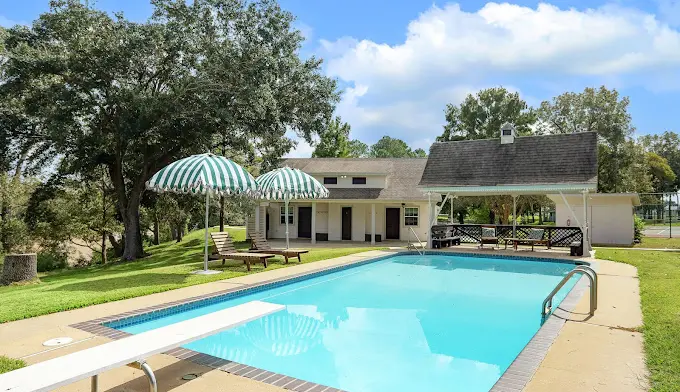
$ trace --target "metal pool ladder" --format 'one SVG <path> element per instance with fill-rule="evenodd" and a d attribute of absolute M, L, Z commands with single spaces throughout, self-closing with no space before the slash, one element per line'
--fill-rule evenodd
<path fill-rule="evenodd" d="M 413 243 L 411 241 L 411 233 L 413 234 L 418 242 L 418 246 L 422 247 L 422 243 L 415 232 L 412 227 L 409 227 L 410 232 L 409 233 L 407 248 L 407 249 L 411 250 L 415 250 L 421 255 L 425 254 L 424 253 L 420 248 Z"/>
<path fill-rule="evenodd" d="M 591 267 L 584 265 L 579 265 L 568 273 L 543 301 L 542 306 L 541 315 L 543 320 L 552 310 L 552 304 L 553 298 L 562 287 L 568 282 L 570 278 L 576 274 L 586 275 L 590 282 L 590 311 L 589 313 L 592 317 L 597 308 L 598 296 L 598 277 L 596 272 Z"/>

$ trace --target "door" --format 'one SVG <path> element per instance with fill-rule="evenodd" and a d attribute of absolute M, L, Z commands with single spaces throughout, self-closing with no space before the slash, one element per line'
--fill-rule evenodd
<path fill-rule="evenodd" d="M 352 219 L 352 207 L 342 207 L 342 240 L 352 240 L 351 232 L 352 233 L 351 223 Z"/>
<path fill-rule="evenodd" d="M 298 207 L 298 238 L 311 238 L 311 230 L 312 208 L 310 207 Z"/>
<path fill-rule="evenodd" d="M 386 222 L 385 227 L 386 233 L 386 239 L 400 239 L 400 208 L 386 208 Z"/>

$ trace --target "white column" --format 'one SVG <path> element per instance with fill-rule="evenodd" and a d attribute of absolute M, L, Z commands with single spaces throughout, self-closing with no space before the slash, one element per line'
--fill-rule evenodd
<path fill-rule="evenodd" d="M 454 224 L 454 199 L 452 196 L 450 199 L 450 224 Z"/>
<path fill-rule="evenodd" d="M 316 219 L 317 211 L 316 213 L 317 208 L 317 204 L 316 202 L 312 202 L 312 210 L 311 215 L 312 213 L 311 222 L 311 242 L 312 244 L 316 244 Z"/>
<path fill-rule="evenodd" d="M 376 222 L 375 203 L 372 203 L 371 206 L 371 245 L 375 245 L 375 240 Z"/>
<path fill-rule="evenodd" d="M 513 199 L 513 238 L 517 238 L 516 235 L 516 224 L 517 220 L 516 213 L 517 209 L 516 208 L 517 195 L 512 195 Z"/>
<path fill-rule="evenodd" d="M 431 199 L 431 194 L 432 193 L 428 192 L 428 206 L 429 212 L 427 232 L 427 242 L 426 247 L 429 248 L 431 247 L 431 227 L 433 219 L 433 207 Z"/>
<path fill-rule="evenodd" d="M 583 231 L 582 229 L 583 235 L 583 243 L 584 257 L 586 254 L 590 254 L 591 247 L 590 246 L 590 239 L 588 238 L 589 234 L 588 221 L 588 205 L 587 201 L 588 195 L 588 191 L 587 189 L 583 191 Z"/>
<path fill-rule="evenodd" d="M 256 205 L 255 212 L 255 219 L 254 230 L 259 233 L 260 214 L 260 208 L 259 201 Z"/>

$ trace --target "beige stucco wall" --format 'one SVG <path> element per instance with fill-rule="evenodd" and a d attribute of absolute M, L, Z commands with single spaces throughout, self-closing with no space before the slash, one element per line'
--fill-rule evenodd
<path fill-rule="evenodd" d="M 342 176 L 336 175 L 315 175 L 314 178 L 318 180 L 322 185 L 324 182 L 324 177 L 336 177 L 338 184 L 324 184 L 326 188 L 386 188 L 386 175 L 347 175 L 343 178 Z M 366 177 L 366 184 L 352 184 L 352 177 Z"/>
<path fill-rule="evenodd" d="M 342 221 L 341 212 L 343 207 L 352 207 L 352 241 L 365 242 L 365 235 L 371 233 L 371 201 L 317 201 L 316 206 L 316 233 L 327 233 L 329 241 L 340 241 L 342 232 Z M 376 220 L 376 232 L 385 240 L 385 214 L 386 208 L 400 208 L 400 240 L 407 240 L 409 236 L 409 227 L 404 225 L 404 210 L 401 202 L 375 202 Z M 270 229 L 268 233 L 268 238 L 285 238 L 285 225 L 280 223 L 279 208 L 284 204 L 280 202 L 272 202 L 266 207 L 262 207 L 261 214 L 261 226 L 263 231 L 265 226 L 265 213 L 270 213 Z M 405 207 L 419 207 L 419 221 L 417 226 L 411 226 L 422 241 L 426 241 L 427 235 L 428 219 L 430 212 L 427 202 L 405 202 Z M 294 223 L 289 226 L 289 238 L 293 239 L 297 238 L 298 207 L 305 206 L 311 207 L 312 203 L 308 201 L 298 202 L 289 202 L 289 208 L 294 214 Z"/>
<path fill-rule="evenodd" d="M 633 220 L 634 212 L 631 198 L 616 196 L 607 196 L 603 194 L 597 194 L 588 199 L 588 216 L 590 231 L 590 239 L 592 244 L 631 245 L 634 235 Z M 561 226 L 578 226 L 577 220 L 583 220 L 583 201 L 581 195 L 565 195 L 576 216 L 575 218 L 560 196 L 549 196 L 556 204 L 556 225 Z"/>

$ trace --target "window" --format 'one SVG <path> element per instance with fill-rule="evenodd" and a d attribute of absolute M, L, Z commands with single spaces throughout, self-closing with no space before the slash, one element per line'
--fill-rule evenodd
<path fill-rule="evenodd" d="M 352 184 L 366 184 L 366 177 L 353 177 L 352 180 Z"/>
<path fill-rule="evenodd" d="M 404 222 L 405 226 L 418 226 L 419 214 L 419 208 L 417 207 L 405 207 L 404 210 Z"/>
<path fill-rule="evenodd" d="M 503 129 L 502 132 L 504 136 L 510 136 L 511 134 L 511 129 Z"/>
<path fill-rule="evenodd" d="M 290 206 L 289 205 L 288 212 L 288 223 L 290 224 L 294 224 L 294 208 Z M 285 206 L 281 206 L 283 207 L 280 207 L 280 224 L 284 225 L 286 224 L 285 217 Z"/>
<path fill-rule="evenodd" d="M 337 177 L 324 177 L 323 183 L 326 184 L 337 184 Z"/>

